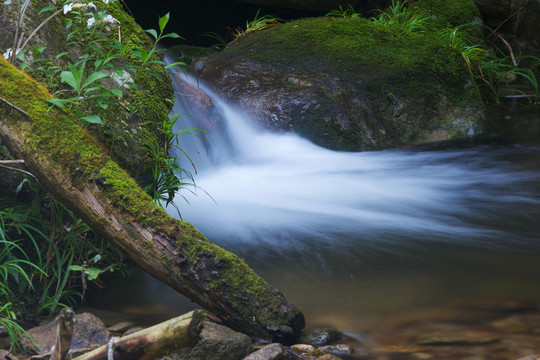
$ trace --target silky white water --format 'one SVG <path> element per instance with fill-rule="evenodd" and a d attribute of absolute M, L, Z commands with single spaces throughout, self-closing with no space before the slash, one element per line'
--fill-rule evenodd
<path fill-rule="evenodd" d="M 219 133 L 208 132 L 206 148 L 190 143 L 186 149 L 196 164 L 202 164 L 195 178 L 197 188 L 180 192 L 188 200 L 189 205 L 177 200 L 183 219 L 192 223 L 208 237 L 231 248 L 245 251 L 250 248 L 269 247 L 276 251 L 319 246 L 347 252 L 350 246 L 382 248 L 392 245 L 415 246 L 418 241 L 488 244 L 492 246 L 506 245 L 510 234 L 512 244 L 526 245 L 533 241 L 527 229 L 522 233 L 492 225 L 510 219 L 516 215 L 514 209 L 536 212 L 540 204 L 538 193 L 539 169 L 516 166 L 515 158 L 534 149 L 482 146 L 464 149 L 430 150 L 399 150 L 353 153 L 326 150 L 293 134 L 271 133 L 255 128 L 248 119 L 198 84 L 211 99 L 224 122 Z M 191 113 L 177 122 L 178 129 L 197 125 L 197 115 L 179 99 L 175 111 Z M 342 238 L 337 244 L 336 237 Z"/>
<path fill-rule="evenodd" d="M 251 126 L 249 120 L 216 97 L 201 84 L 177 74 L 174 78 L 177 95 L 175 112 L 184 113 L 177 122 L 177 129 L 213 125 L 204 138 L 181 134 L 181 145 L 194 162 L 198 172 L 195 176 L 197 188 L 182 189 L 175 200 L 184 220 L 191 222 L 211 241 L 236 253 L 270 284 L 280 289 L 306 315 L 307 327 L 330 326 L 356 333 L 369 331 L 387 319 L 428 307 L 449 307 L 459 299 L 486 301 L 524 299 L 540 303 L 538 259 L 540 255 L 540 148 L 536 145 L 478 145 L 353 153 L 328 151 L 292 134 L 272 134 Z M 99 306 L 134 315 L 133 320 L 154 323 L 186 312 L 198 306 L 146 274 L 140 273 L 105 288 L 98 298 Z M 178 154 L 180 164 L 188 170 L 191 166 L 184 156 Z M 530 114 L 518 123 L 540 123 Z M 197 104 L 202 97 L 205 113 Z M 176 209 L 170 208 L 170 214 L 177 216 Z"/>

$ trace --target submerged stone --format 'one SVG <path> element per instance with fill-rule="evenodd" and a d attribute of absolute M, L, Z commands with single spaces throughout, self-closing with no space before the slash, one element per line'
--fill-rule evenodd
<path fill-rule="evenodd" d="M 336 329 L 332 328 L 324 328 L 322 329 L 312 329 L 304 331 L 300 340 L 301 342 L 317 346 L 322 346 L 327 345 L 339 340 L 343 336 L 342 332 Z"/>
<path fill-rule="evenodd" d="M 287 350 L 284 346 L 278 343 L 273 343 L 268 345 L 267 345 L 255 352 L 251 354 L 244 358 L 244 360 L 292 360 L 295 358 Z"/>

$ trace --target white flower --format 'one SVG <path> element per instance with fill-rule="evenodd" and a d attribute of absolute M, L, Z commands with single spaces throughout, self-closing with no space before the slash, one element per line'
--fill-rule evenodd
<path fill-rule="evenodd" d="M 3 55 L 3 57 L 7 60 L 9 60 L 11 58 L 12 54 L 12 48 L 7 49 L 6 51 Z"/>
<path fill-rule="evenodd" d="M 96 21 L 97 20 L 93 17 L 90 17 L 87 21 L 87 26 L 88 28 L 92 26 Z"/>
<path fill-rule="evenodd" d="M 70 3 L 63 6 L 63 13 L 66 14 L 72 10 L 73 5 L 74 4 Z"/>
<path fill-rule="evenodd" d="M 8 48 L 3 55 L 3 57 L 7 60 L 9 60 L 13 55 L 13 50 L 12 48 Z M 16 53 L 15 51 L 15 56 L 18 56 L 20 54 L 21 50 L 22 49 L 17 49 Z"/>
<path fill-rule="evenodd" d="M 109 14 L 110 15 L 108 15 L 102 20 L 106 21 L 104 22 L 110 24 L 118 23 L 119 21 L 113 17 L 113 16 Z"/>
<path fill-rule="evenodd" d="M 110 0 L 104 0 L 102 1 L 106 4 L 108 4 Z"/>
<path fill-rule="evenodd" d="M 95 10 L 97 10 L 96 5 L 91 2 L 87 4 L 87 6 L 94 9 Z"/>

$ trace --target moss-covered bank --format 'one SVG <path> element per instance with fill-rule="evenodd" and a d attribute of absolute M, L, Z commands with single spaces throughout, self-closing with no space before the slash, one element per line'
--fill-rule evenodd
<path fill-rule="evenodd" d="M 435 36 L 407 31 L 400 27 L 392 25 L 384 26 L 365 19 L 311 18 L 294 21 L 243 36 L 231 44 L 222 52 L 208 56 L 195 65 L 201 77 L 215 87 L 222 95 L 239 104 L 268 126 L 287 130 L 291 128 L 324 146 L 345 150 L 361 150 L 385 148 L 425 141 L 440 140 L 468 135 L 480 131 L 483 107 L 477 87 L 471 83 L 466 65 L 460 53 Z"/>
<path fill-rule="evenodd" d="M 143 144 L 147 142 L 160 141 L 161 137 L 160 126 L 168 117 L 173 104 L 174 96 L 171 82 L 163 67 L 156 63 L 141 64 L 140 60 L 132 54 L 134 49 L 150 49 L 152 45 L 146 32 L 123 9 L 119 1 L 106 5 L 101 2 L 97 5 L 118 20 L 117 24 L 109 29 L 108 41 L 101 44 L 104 49 L 116 40 L 120 39 L 127 50 L 125 57 L 116 61 L 121 65 L 127 63 L 139 69 L 134 79 L 137 86 L 136 90 L 122 89 L 126 97 L 125 102 L 134 106 L 138 111 L 130 113 L 119 107 L 117 111 L 104 110 L 100 115 L 104 122 L 104 126 L 89 126 L 89 131 L 96 135 L 119 164 L 137 178 L 143 179 L 145 175 L 151 174 L 152 163 Z M 68 46 L 67 35 L 74 28 L 66 29 L 66 22 L 70 14 L 65 15 L 61 13 L 45 24 L 36 34 L 28 45 L 27 59 L 30 63 L 28 70 L 35 78 L 46 84 L 52 93 L 66 89 L 60 81 L 60 71 L 67 69 L 66 61 L 76 62 L 80 51 L 78 46 Z M 16 24 L 16 1 L 8 5 L 3 4 L 0 13 L 0 50 L 12 47 Z M 32 33 L 51 13 L 38 13 L 42 8 L 56 4 L 51 0 L 45 0 L 38 2 L 32 2 L 26 11 L 22 31 L 27 35 Z M 49 59 L 50 66 L 59 66 L 58 72 L 52 77 L 37 68 L 45 63 L 32 64 L 32 46 L 47 46 L 41 57 Z M 69 55 L 56 59 L 57 55 L 65 52 Z M 110 87 L 119 86 L 111 81 Z M 151 60 L 160 60 L 157 55 Z M 151 71 L 155 76 L 149 75 Z"/>

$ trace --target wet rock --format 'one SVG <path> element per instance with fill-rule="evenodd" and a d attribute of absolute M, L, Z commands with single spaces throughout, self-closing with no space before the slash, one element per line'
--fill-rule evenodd
<path fill-rule="evenodd" d="M 306 354 L 306 357 L 309 358 L 318 358 L 329 353 L 324 350 L 325 349 L 320 348 L 316 348 L 316 349 Z"/>
<path fill-rule="evenodd" d="M 98 347 L 107 343 L 109 339 L 109 333 L 102 321 L 91 313 L 76 314 L 72 341 L 70 346 L 71 351 L 79 349 L 93 349 Z M 55 319 L 54 321 L 44 325 L 30 329 L 28 332 L 43 352 L 49 352 L 56 341 L 56 332 L 59 320 Z M 22 348 L 24 353 L 34 354 L 39 353 L 35 346 L 26 338 L 21 342 Z"/>
<path fill-rule="evenodd" d="M 528 356 L 518 359 L 519 360 L 540 360 L 540 355 L 532 355 Z"/>
<path fill-rule="evenodd" d="M 163 360 L 236 360 L 241 358 L 248 353 L 252 346 L 251 340 L 248 336 L 232 330 L 226 327 L 209 321 L 204 321 L 200 335 L 200 339 L 196 346 L 190 349 L 185 350 L 178 353 L 164 357 Z"/>
<path fill-rule="evenodd" d="M 0 348 L 0 360 L 18 360 L 18 358 L 13 355 L 9 352 L 5 350 L 1 350 Z"/>
<path fill-rule="evenodd" d="M 290 350 L 295 353 L 308 353 L 315 350 L 316 349 L 315 346 L 308 344 L 296 344 L 291 346 Z"/>
<path fill-rule="evenodd" d="M 316 358 L 316 360 L 341 360 L 341 358 L 340 357 L 333 354 L 328 354 L 328 353 Z"/>
<path fill-rule="evenodd" d="M 116 335 L 119 335 L 124 333 L 135 326 L 135 323 L 127 321 L 125 321 L 116 324 L 112 326 L 108 327 L 109 332 L 110 332 Z"/>
<path fill-rule="evenodd" d="M 294 360 L 294 356 L 286 350 L 284 346 L 278 343 L 274 343 L 265 346 L 259 350 L 251 354 L 244 358 L 244 360 Z"/>
<path fill-rule="evenodd" d="M 337 341 L 343 336 L 342 332 L 336 329 L 332 328 L 325 328 L 321 329 L 317 329 L 309 330 L 304 331 L 302 335 L 300 340 L 301 342 L 317 346 L 323 346 Z"/>
<path fill-rule="evenodd" d="M 252 120 L 269 129 L 280 131 L 293 131 L 326 148 L 352 151 L 373 150 L 455 139 L 465 139 L 483 131 L 484 107 L 477 87 L 471 81 L 461 55 L 434 36 L 423 36 L 417 39 L 414 34 L 388 27 L 383 28 L 365 19 L 350 21 L 346 19 L 312 18 L 286 23 L 244 36 L 230 44 L 225 50 L 200 59 L 194 65 L 197 75 L 211 86 L 220 95 L 246 112 Z M 383 59 L 381 53 L 388 54 Z"/>
<path fill-rule="evenodd" d="M 346 344 L 337 344 L 335 345 L 330 345 L 322 347 L 322 349 L 328 353 L 336 355 L 341 357 L 342 356 L 349 356 L 353 353 L 354 349 L 350 346 Z"/>

